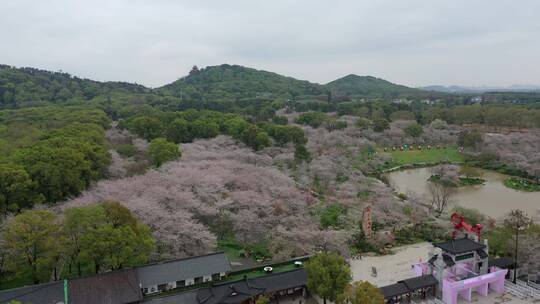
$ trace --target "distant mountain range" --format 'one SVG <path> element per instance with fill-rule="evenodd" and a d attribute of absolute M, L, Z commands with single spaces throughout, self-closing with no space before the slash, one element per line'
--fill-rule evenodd
<path fill-rule="evenodd" d="M 155 90 L 159 92 L 176 96 L 191 97 L 197 96 L 204 99 L 228 96 L 232 98 L 249 98 L 265 96 L 304 96 L 325 95 L 330 93 L 334 96 L 347 96 L 361 98 L 383 98 L 387 99 L 398 98 L 410 98 L 414 99 L 429 98 L 437 98 L 444 94 L 398 85 L 385 80 L 371 76 L 360 76 L 351 74 L 323 85 L 280 75 L 272 72 L 264 71 L 236 65 L 223 64 L 218 66 L 210 66 L 200 70 L 192 71 L 189 75 Z"/>
<path fill-rule="evenodd" d="M 53 72 L 30 68 L 19 68 L 0 64 L 0 108 L 13 108 L 71 101 L 92 100 L 100 96 L 111 100 L 111 96 L 144 95 L 175 96 L 185 103 L 190 101 L 195 105 L 200 102 L 219 102 L 226 108 L 232 103 L 240 102 L 243 107 L 257 99 L 293 99 L 298 100 L 339 101 L 367 99 L 372 100 L 385 100 L 389 101 L 398 99 L 417 100 L 461 100 L 462 97 L 454 93 L 482 93 L 488 91 L 518 92 L 519 93 L 533 91 L 540 93 L 540 86 L 515 86 L 503 88 L 495 87 L 430 86 L 419 88 L 413 88 L 397 84 L 372 76 L 362 76 L 351 74 L 325 84 L 320 84 L 281 75 L 271 72 L 236 65 L 222 64 L 201 69 L 195 68 L 187 75 L 171 83 L 155 89 L 148 88 L 141 85 L 122 82 L 102 82 L 79 78 L 63 72 Z M 508 97 L 511 101 L 517 99 Z"/>
<path fill-rule="evenodd" d="M 434 85 L 421 87 L 419 89 L 439 92 L 450 93 L 477 93 L 479 94 L 489 92 L 540 92 L 540 85 L 515 85 L 502 87 L 494 86 L 459 86 L 455 85 L 451 86 Z"/>

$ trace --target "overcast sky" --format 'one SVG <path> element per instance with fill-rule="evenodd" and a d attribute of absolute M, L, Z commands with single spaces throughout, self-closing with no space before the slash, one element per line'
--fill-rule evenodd
<path fill-rule="evenodd" d="M 194 0 L 190 1 L 158 0 L 57 0 L 0 0 L 0 63 L 18 66 L 29 66 L 52 70 L 62 70 L 78 76 L 100 80 L 117 80 L 135 82 L 153 87 L 160 86 L 187 74 L 192 65 L 204 66 L 225 63 L 245 65 L 315 82 L 324 83 L 348 74 L 372 75 L 410 86 L 418 86 L 435 84 L 486 85 L 540 84 L 540 0 L 455 0 L 447 1 L 425 0 L 335 0 L 329 1 L 259 0 Z"/>

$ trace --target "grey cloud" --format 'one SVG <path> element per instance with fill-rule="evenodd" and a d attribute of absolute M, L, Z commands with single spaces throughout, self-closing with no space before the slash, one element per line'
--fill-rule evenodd
<path fill-rule="evenodd" d="M 323 83 L 350 73 L 374 75 L 412 86 L 435 84 L 492 85 L 506 85 L 522 83 L 540 83 L 540 64 L 536 57 L 540 52 L 540 23 L 537 18 L 540 2 L 533 0 L 511 1 L 466 0 L 444 1 L 416 0 L 399 1 L 381 0 L 360 1 L 348 0 L 320 1 L 262 0 L 214 1 L 133 0 L 93 1 L 54 0 L 50 1 L 9 0 L 0 2 L 0 33 L 3 41 L 0 45 L 0 63 L 22 66 L 32 66 L 54 70 L 61 69 L 80 76 L 103 80 L 124 80 L 152 86 L 162 85 L 186 74 L 192 64 L 201 66 L 224 63 L 235 63 L 273 71 L 300 78 Z"/>

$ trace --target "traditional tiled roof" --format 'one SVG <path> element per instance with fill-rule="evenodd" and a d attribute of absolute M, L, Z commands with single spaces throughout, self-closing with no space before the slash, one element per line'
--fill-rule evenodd
<path fill-rule="evenodd" d="M 451 267 L 455 265 L 455 263 L 453 259 L 447 254 L 446 253 L 442 253 L 443 260 L 447 266 L 447 267 Z M 430 260 L 429 258 L 429 263 L 432 265 L 434 265 L 435 260 L 437 259 L 438 255 L 434 255 Z"/>
<path fill-rule="evenodd" d="M 56 282 L 48 283 L 24 287 L 0 291 L 0 303 L 8 303 L 13 300 L 16 300 L 24 304 L 52 304 L 63 303 L 64 299 L 64 292 L 63 281 Z"/>
<path fill-rule="evenodd" d="M 143 302 L 149 304 L 172 304 L 176 303 L 189 304 L 237 304 L 258 295 L 294 288 L 307 286 L 307 274 L 304 268 L 286 272 L 271 274 L 256 278 L 239 280 L 239 281 L 219 283 L 210 287 L 160 298 L 151 299 Z"/>
<path fill-rule="evenodd" d="M 231 304 L 240 303 L 247 299 L 251 298 L 257 295 L 304 286 L 307 284 L 307 274 L 304 268 L 296 270 L 272 274 L 257 278 L 243 280 L 230 283 L 223 283 L 206 289 L 202 289 L 197 295 L 198 304 Z"/>
<path fill-rule="evenodd" d="M 438 284 L 438 282 L 434 276 L 430 274 L 428 275 L 424 275 L 400 281 L 397 283 L 403 283 L 411 292 L 421 288 L 424 288 L 436 285 Z"/>
<path fill-rule="evenodd" d="M 409 291 L 406 285 L 402 283 L 398 283 L 394 284 L 382 287 L 380 289 L 385 298 L 385 299 L 389 299 L 402 295 L 407 294 Z"/>
<path fill-rule="evenodd" d="M 69 304 L 96 304 L 94 303 L 107 304 L 136 303 L 142 300 L 143 296 L 138 281 L 136 269 L 127 269 L 118 271 L 103 273 L 87 277 L 69 280 Z"/>
<path fill-rule="evenodd" d="M 461 238 L 463 239 L 452 240 L 440 243 L 434 244 L 434 246 L 442 249 L 443 251 L 454 255 L 464 253 L 477 251 L 485 248 L 485 245 L 479 243 L 467 238 Z"/>
<path fill-rule="evenodd" d="M 515 261 L 513 258 L 505 257 L 500 257 L 502 258 L 498 258 L 492 259 L 490 258 L 488 263 L 489 267 L 495 266 L 496 267 L 503 269 L 514 269 L 515 267 Z"/>
<path fill-rule="evenodd" d="M 219 273 L 225 273 L 231 270 L 228 260 L 223 252 L 219 252 L 201 256 L 192 257 L 137 267 L 137 271 L 139 279 L 143 287 L 162 284 L 200 277 Z"/>
<path fill-rule="evenodd" d="M 419 289 L 435 286 L 439 283 L 433 275 L 429 274 L 430 275 L 424 275 L 400 281 L 397 282 L 397 283 L 385 286 L 379 288 L 382 293 L 386 299 L 391 299 L 398 296 L 407 294 L 415 291 Z"/>
<path fill-rule="evenodd" d="M 479 256 L 480 258 L 484 259 L 488 257 L 488 254 L 482 249 L 478 249 L 480 250 L 476 250 L 476 252 Z"/>

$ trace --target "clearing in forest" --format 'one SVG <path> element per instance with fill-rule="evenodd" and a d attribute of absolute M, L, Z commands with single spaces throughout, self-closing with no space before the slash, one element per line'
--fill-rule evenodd
<path fill-rule="evenodd" d="M 402 165 L 422 163 L 456 162 L 464 162 L 464 156 L 458 151 L 457 147 L 453 146 L 439 149 L 434 149 L 426 150 L 428 149 L 416 150 L 392 151 L 389 152 L 395 165 Z"/>

